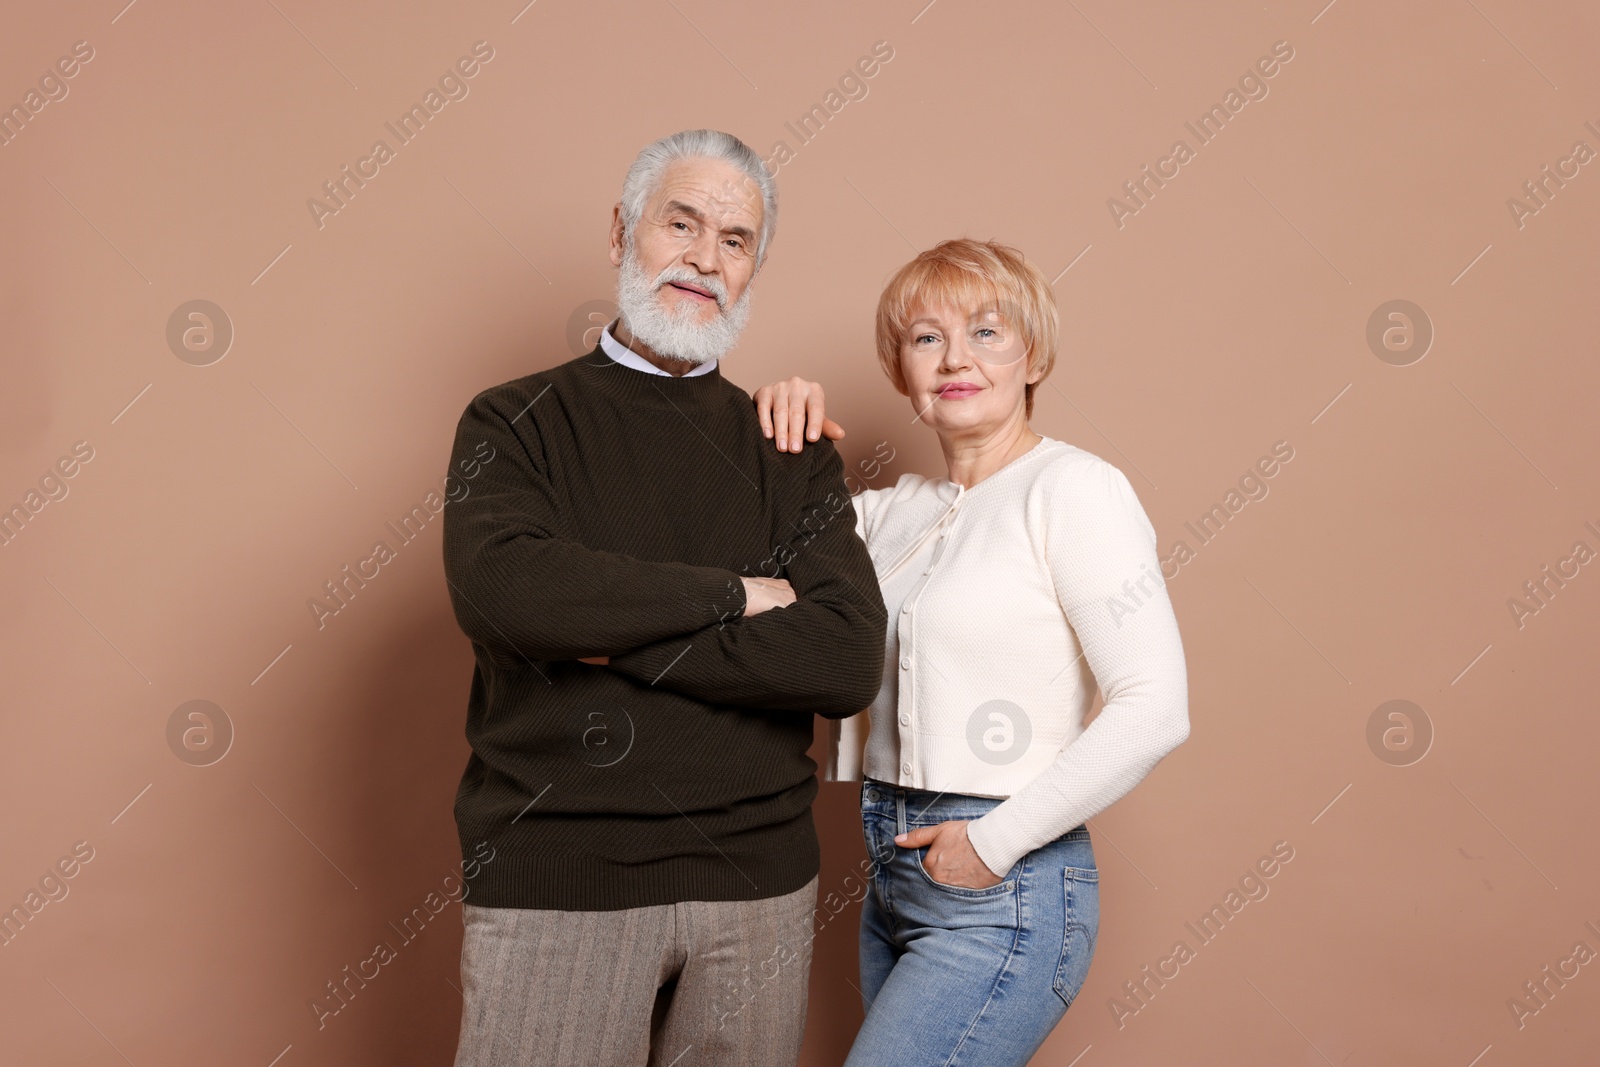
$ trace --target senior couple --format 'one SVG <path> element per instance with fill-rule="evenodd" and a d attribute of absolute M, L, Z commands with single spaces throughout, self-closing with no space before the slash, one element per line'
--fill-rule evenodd
<path fill-rule="evenodd" d="M 830 726 L 827 779 L 860 781 L 862 834 L 871 865 L 859 936 L 863 1021 L 847 1065 L 1025 1064 L 1071 1005 L 1086 977 L 1098 932 L 1098 872 L 1086 822 L 1125 794 L 1189 735 L 1185 662 L 1150 523 L 1125 475 L 1097 456 L 1029 428 L 1035 391 L 1056 360 L 1057 315 L 1048 281 L 1015 250 L 992 242 L 946 241 L 901 267 L 880 296 L 875 350 L 885 376 L 939 441 L 947 470 L 850 495 L 820 386 L 794 377 L 747 395 L 720 370 L 744 325 L 777 222 L 776 186 L 755 152 L 726 132 L 690 129 L 646 146 L 628 171 L 609 228 L 620 310 L 592 352 L 477 394 L 459 422 L 451 467 L 488 442 L 500 458 L 480 468 L 474 493 L 445 510 L 444 558 L 452 606 L 476 656 L 465 727 L 472 751 L 454 803 L 462 849 L 493 845 L 465 901 L 459 1065 L 793 1066 L 804 1028 L 820 857 L 810 807 L 819 787 L 809 752 L 818 715 Z M 1131 585 L 1142 593 L 1135 613 L 1109 612 Z M 1097 687 L 1105 706 L 1084 726 Z"/>

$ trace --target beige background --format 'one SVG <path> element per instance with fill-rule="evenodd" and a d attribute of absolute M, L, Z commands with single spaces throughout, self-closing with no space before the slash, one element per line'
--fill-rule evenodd
<path fill-rule="evenodd" d="M 462 766 L 470 649 L 448 610 L 435 522 L 320 632 L 306 603 L 441 481 L 456 417 L 478 389 L 567 359 L 589 303 L 612 294 L 605 232 L 626 166 L 642 143 L 689 125 L 726 128 L 767 156 L 784 139 L 781 223 L 745 340 L 724 366 L 745 389 L 796 372 L 825 382 L 851 464 L 887 440 L 897 454 L 878 479 L 943 472 L 934 440 L 875 368 L 870 315 L 882 283 L 914 251 L 959 234 L 1016 244 L 1056 282 L 1064 343 L 1033 424 L 1127 471 L 1168 551 L 1181 538 L 1195 553 L 1171 584 L 1190 665 L 1193 737 L 1128 798 L 1092 822 L 1102 874 L 1103 920 L 1089 981 L 1036 1064 L 1532 1064 L 1584 1062 L 1600 1036 L 1600 963 L 1589 962 L 1519 1023 L 1507 1002 L 1584 944 L 1600 952 L 1600 863 L 1594 853 L 1600 565 L 1585 566 L 1519 627 L 1507 601 L 1583 542 L 1600 551 L 1593 322 L 1600 163 L 1588 163 L 1519 227 L 1506 201 L 1582 142 L 1600 150 L 1599 18 L 1587 4 L 1430 3 L 837 3 L 772 7 L 720 0 L 434 4 L 108 2 L 11 10 L 0 38 L 0 103 L 15 104 L 81 39 L 94 55 L 0 152 L 6 223 L 0 505 L 18 504 L 79 440 L 94 454 L 0 552 L 5 703 L 0 907 L 17 907 L 78 841 L 93 856 L 0 952 L 0 1059 L 12 1064 L 447 1064 L 459 1022 L 459 907 L 447 908 L 320 1032 L 309 1002 L 460 868 L 450 804 Z M 467 88 L 319 229 L 306 202 L 377 139 L 479 40 L 494 50 Z M 854 902 L 820 931 L 804 1063 L 838 1063 L 858 1023 Z M 1254 99 L 1120 229 L 1106 202 L 1161 156 L 1279 40 L 1294 51 Z M 1367 346 L 1368 317 L 1396 298 L 1419 305 L 1436 334 L 1422 360 L 1395 367 Z M 223 359 L 196 367 L 167 345 L 168 318 L 196 298 L 218 304 L 236 333 Z M 174 711 L 192 699 L 219 706 L 235 734 L 220 762 L 188 765 L 167 740 Z M 849 787 L 826 785 L 817 806 L 830 894 L 863 856 Z M 1186 530 L 1281 440 L 1295 457 L 1204 547 Z M 1207 945 L 1187 930 L 1280 840 L 1295 856 Z M 787 130 L 880 40 L 894 54 L 806 145 Z M 1429 748 L 1369 746 L 1368 720 L 1388 700 L 1413 701 L 1433 733 Z M 1182 939 L 1195 953 L 1141 1008 L 1123 989 Z"/>

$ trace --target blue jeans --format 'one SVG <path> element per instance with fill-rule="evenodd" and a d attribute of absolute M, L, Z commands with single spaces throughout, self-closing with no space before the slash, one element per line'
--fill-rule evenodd
<path fill-rule="evenodd" d="M 862 788 L 863 831 L 869 858 L 874 859 L 872 887 L 864 898 L 860 936 L 860 971 L 866 1015 L 845 1067 L 1001 1067 L 1026 1064 L 1070 1006 L 1086 978 L 1097 936 L 1099 913 L 1098 872 L 1088 832 L 1082 825 L 1018 860 L 998 885 L 978 890 L 935 882 L 921 863 L 927 848 L 907 849 L 893 843 L 897 833 L 950 820 L 974 820 L 1002 802 L 992 799 L 903 788 L 867 779 Z"/>

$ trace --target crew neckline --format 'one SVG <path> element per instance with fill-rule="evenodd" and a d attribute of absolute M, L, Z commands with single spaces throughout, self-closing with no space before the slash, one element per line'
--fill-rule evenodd
<path fill-rule="evenodd" d="M 704 373 L 680 375 L 647 373 L 615 360 L 597 343 L 590 352 L 571 361 L 579 367 L 585 380 L 631 401 L 683 400 L 692 404 L 721 402 L 724 379 L 719 365 Z"/>
<path fill-rule="evenodd" d="M 969 487 L 953 481 L 945 476 L 936 480 L 944 486 L 954 486 L 958 491 L 958 497 L 974 492 L 1044 451 L 1047 444 L 1057 442 L 1057 439 L 1041 434 L 1038 442 L 1028 450 L 1009 461 L 973 486 Z"/>
<path fill-rule="evenodd" d="M 682 374 L 674 374 L 656 365 L 634 350 L 617 339 L 613 328 L 621 322 L 619 318 L 614 320 L 603 329 L 598 346 L 612 361 L 652 376 L 681 378 L 702 376 L 717 371 L 721 358 L 711 359 Z"/>

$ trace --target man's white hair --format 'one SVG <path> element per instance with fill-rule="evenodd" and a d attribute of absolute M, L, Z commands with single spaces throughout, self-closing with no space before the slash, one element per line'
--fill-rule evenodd
<path fill-rule="evenodd" d="M 660 139 L 641 150 L 626 174 L 621 197 L 623 223 L 629 234 L 633 233 L 648 200 L 655 191 L 666 168 L 674 161 L 689 158 L 708 158 L 727 162 L 742 171 L 760 190 L 763 207 L 762 220 L 755 260 L 757 268 L 763 262 L 776 225 L 778 208 L 776 184 L 758 155 L 739 139 L 725 132 L 708 129 L 683 130 Z"/>

